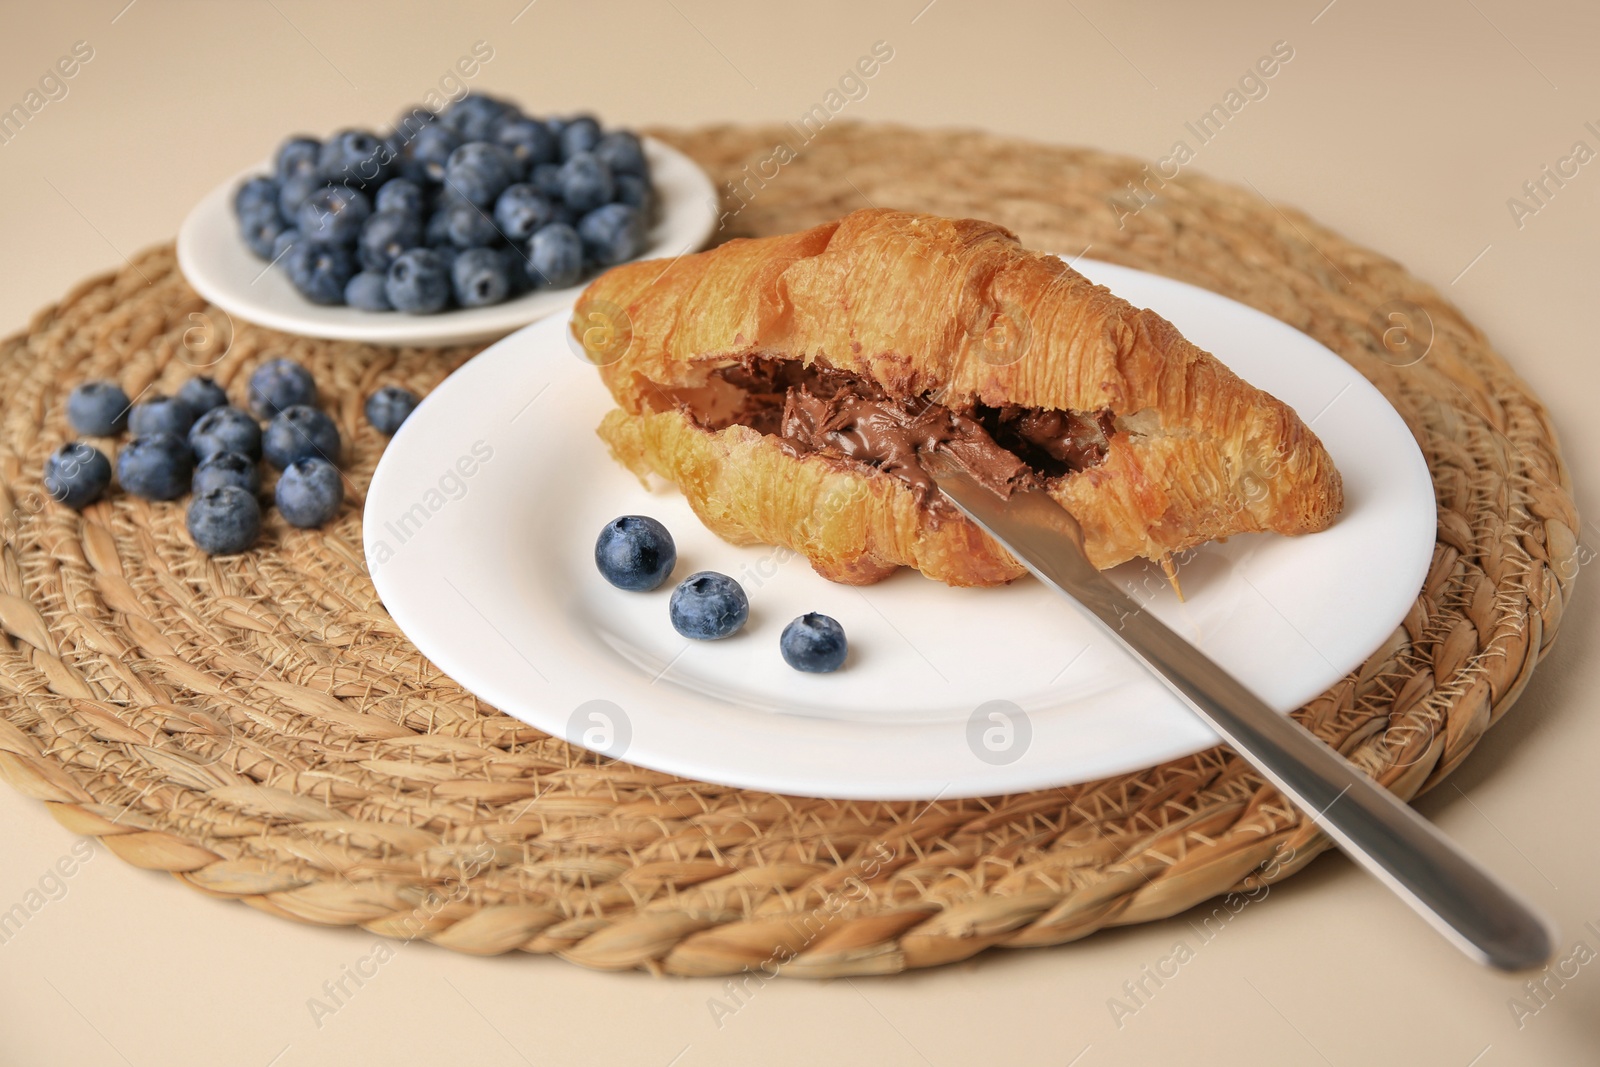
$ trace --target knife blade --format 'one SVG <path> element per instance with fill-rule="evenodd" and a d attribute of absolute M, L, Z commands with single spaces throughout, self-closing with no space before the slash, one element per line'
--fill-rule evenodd
<path fill-rule="evenodd" d="M 1343 848 L 1347 855 L 1390 889 L 1468 956 L 1498 970 L 1512 972 L 1543 966 L 1551 957 L 1555 934 L 1551 924 L 1414 811 L 1289 716 L 1280 714 L 1097 570 L 1085 556 L 1082 530 L 1074 518 L 1042 490 L 1024 489 L 1000 498 L 940 453 L 926 453 L 922 464 L 948 499 L 1003 546 L 1038 579 L 1067 598 L 1123 647 Z"/>

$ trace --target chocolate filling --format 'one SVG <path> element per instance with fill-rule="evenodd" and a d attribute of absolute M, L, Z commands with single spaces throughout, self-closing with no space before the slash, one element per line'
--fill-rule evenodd
<path fill-rule="evenodd" d="M 816 453 L 873 467 L 906 481 L 929 512 L 940 516 L 954 512 L 922 466 L 920 455 L 934 450 L 949 456 L 981 483 L 1005 497 L 1018 488 L 1035 486 L 1103 462 L 1114 425 L 1110 409 L 1091 412 L 974 404 L 960 409 L 935 402 L 931 397 L 893 398 L 874 382 L 839 370 L 793 360 L 753 357 L 711 373 L 705 388 L 679 391 L 675 399 L 697 424 L 715 432 L 737 423 L 779 438 L 782 447 L 795 457 Z"/>

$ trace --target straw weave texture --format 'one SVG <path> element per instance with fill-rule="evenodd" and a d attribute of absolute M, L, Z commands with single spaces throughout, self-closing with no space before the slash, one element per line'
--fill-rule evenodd
<path fill-rule="evenodd" d="M 806 800 L 710 786 L 594 757 L 499 713 L 460 689 L 412 648 L 379 604 L 363 564 L 360 500 L 384 444 L 359 414 L 364 395 L 385 381 L 427 392 L 473 350 L 401 350 L 293 338 L 227 320 L 184 285 L 169 248 L 156 248 L 115 274 L 86 281 L 0 347 L 0 505 L 6 531 L 0 587 L 0 774 L 75 832 L 95 835 L 126 861 L 285 918 L 431 941 L 457 951 L 554 953 L 585 966 L 713 976 L 752 968 L 810 977 L 892 972 L 964 959 L 990 946 L 1044 946 L 1175 913 L 1223 892 L 1294 873 L 1328 841 L 1226 748 L 1095 783 L 999 798 L 914 804 Z M 1398 265 L 1250 192 L 1184 174 L 1136 213 L 1137 161 L 977 134 L 837 125 L 802 147 L 788 128 L 725 128 L 663 133 L 723 181 L 744 182 L 718 237 L 788 232 L 869 204 L 999 220 L 1033 247 L 1099 257 L 1196 283 L 1266 311 L 1327 344 L 1383 390 L 1418 438 L 1437 487 L 1439 526 L 1432 568 L 1405 623 L 1364 666 L 1295 714 L 1309 727 L 1406 799 L 1442 780 L 1513 703 L 1554 635 L 1578 565 L 1571 487 L 1545 410 L 1457 309 Z M 347 442 L 348 505 L 325 531 L 294 531 L 270 511 L 262 546 L 247 555 L 211 561 L 190 545 L 180 504 L 150 504 L 119 493 L 79 514 L 42 500 L 43 457 L 66 439 L 65 393 L 84 378 L 116 376 L 131 395 L 208 372 L 238 397 L 254 364 L 283 353 L 310 366 Z M 1398 306 L 1414 334 L 1384 342 Z M 771 176 L 780 140 L 799 152 Z"/>

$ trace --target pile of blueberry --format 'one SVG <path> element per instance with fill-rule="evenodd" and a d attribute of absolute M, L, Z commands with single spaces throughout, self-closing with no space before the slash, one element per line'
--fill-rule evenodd
<path fill-rule="evenodd" d="M 210 378 L 198 377 L 185 382 L 175 396 L 150 396 L 133 405 L 121 387 L 108 379 L 86 382 L 73 389 L 67 401 L 67 420 L 78 433 L 93 437 L 113 437 L 129 430 L 133 437 L 117 451 L 115 477 L 125 492 L 150 500 L 171 502 L 191 492 L 186 525 L 196 545 L 211 555 L 246 551 L 259 537 L 262 525 L 260 460 L 281 471 L 272 492 L 284 521 L 301 528 L 321 527 L 336 515 L 343 501 L 342 476 L 336 466 L 343 443 L 334 421 L 317 407 L 317 391 L 310 372 L 292 360 L 277 357 L 260 365 L 249 378 L 247 409 L 231 405 L 225 391 Z M 104 496 L 112 481 L 112 464 L 100 450 L 83 441 L 65 444 L 48 457 L 43 475 L 47 493 L 60 503 L 80 510 Z M 414 393 L 387 385 L 369 396 L 365 409 L 368 420 L 383 434 L 393 434 L 419 402 Z"/>
<path fill-rule="evenodd" d="M 662 523 L 648 516 L 629 515 L 617 518 L 603 527 L 595 546 L 595 562 L 604 579 L 620 589 L 643 592 L 657 589 L 667 580 L 677 561 L 675 541 Z M 669 620 L 679 635 L 699 641 L 727 638 L 740 630 L 748 619 L 750 602 L 737 580 L 716 571 L 699 571 L 687 577 L 674 588 L 669 601 Z M 846 660 L 848 648 L 843 628 L 833 617 L 809 612 L 790 621 L 779 638 L 780 654 L 791 667 L 810 674 L 836 671 Z"/>
<path fill-rule="evenodd" d="M 627 130 L 606 131 L 590 116 L 536 119 L 509 102 L 471 93 L 438 113 L 419 107 L 404 112 L 388 137 L 352 128 L 324 140 L 294 136 L 279 147 L 272 175 L 250 178 L 235 192 L 234 207 L 243 239 L 256 256 L 283 265 L 296 289 L 315 304 L 420 314 L 496 304 L 533 289 L 562 289 L 576 284 L 587 272 L 633 259 L 642 252 L 656 197 L 640 139 Z"/>

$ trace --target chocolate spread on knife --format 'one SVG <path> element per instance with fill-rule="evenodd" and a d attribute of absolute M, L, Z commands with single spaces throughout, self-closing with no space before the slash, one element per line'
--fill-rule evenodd
<path fill-rule="evenodd" d="M 1001 495 L 1101 463 L 1113 425 L 1109 409 L 1091 413 L 1007 406 L 957 410 L 926 397 L 899 399 L 887 396 L 875 382 L 844 372 L 797 361 L 755 357 L 712 373 L 715 389 L 736 389 L 740 397 L 732 409 L 715 417 L 685 396 L 682 402 L 699 424 L 716 431 L 736 422 L 779 438 L 781 446 L 792 455 L 820 454 L 873 467 L 904 480 L 933 515 L 952 513 L 954 509 L 936 489 L 918 457 L 933 450 L 949 455 L 978 481 Z"/>

